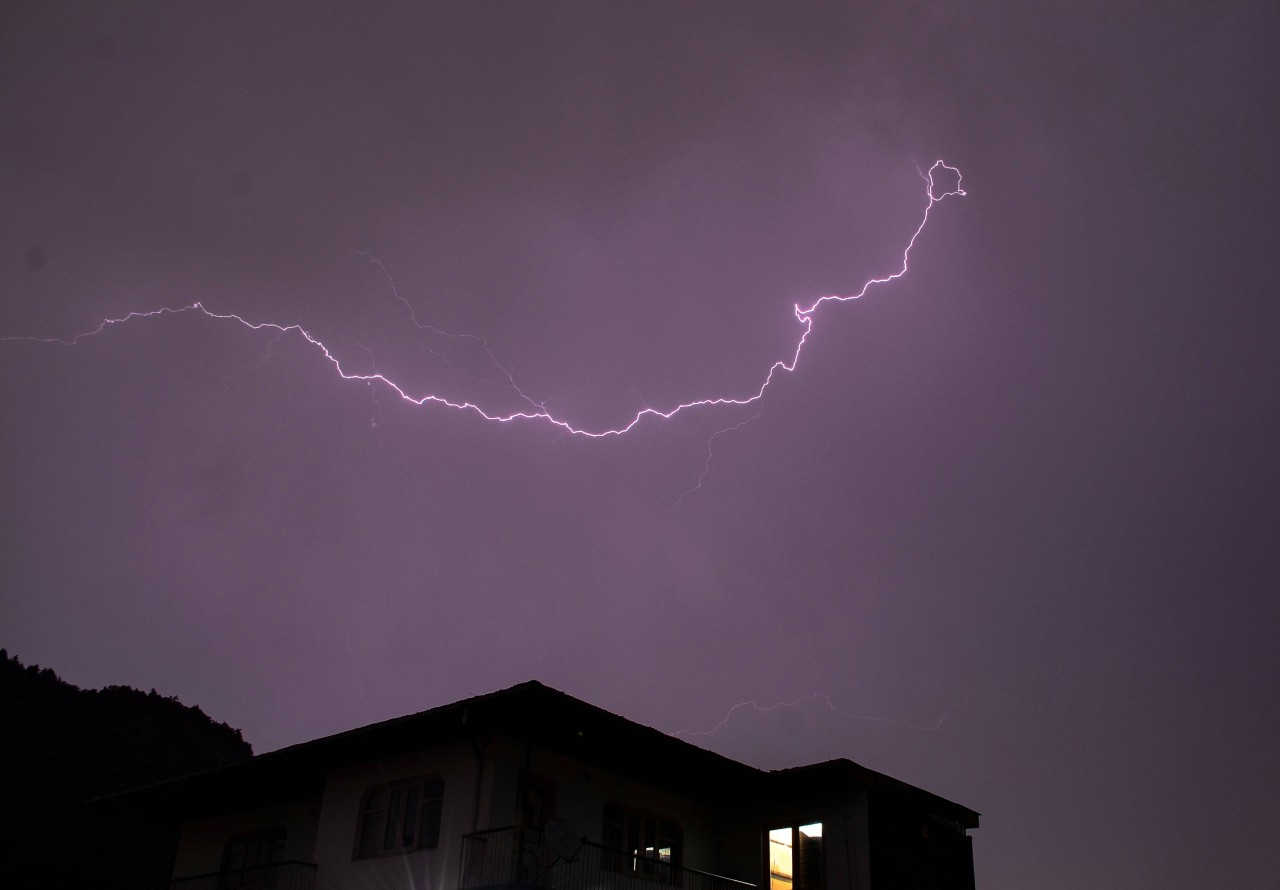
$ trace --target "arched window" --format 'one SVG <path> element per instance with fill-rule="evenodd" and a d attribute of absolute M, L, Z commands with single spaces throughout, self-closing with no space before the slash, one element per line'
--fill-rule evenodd
<path fill-rule="evenodd" d="M 426 776 L 373 786 L 367 790 L 362 800 L 356 840 L 355 858 L 368 858 L 390 854 L 438 847 L 443 797 L 443 780 L 437 776 Z"/>
<path fill-rule="evenodd" d="M 277 865 L 282 861 L 287 831 L 281 826 L 238 833 L 229 838 L 224 848 L 221 887 L 263 887 L 274 886 L 271 866 Z"/>

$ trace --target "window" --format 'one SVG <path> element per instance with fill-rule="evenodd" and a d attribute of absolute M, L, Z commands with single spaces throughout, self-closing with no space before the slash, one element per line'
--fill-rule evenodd
<path fill-rule="evenodd" d="M 635 875 L 666 883 L 674 883 L 678 877 L 676 870 L 682 866 L 682 830 L 676 822 L 657 815 L 635 811 L 618 804 L 612 803 L 605 806 L 602 833 L 602 845 L 606 848 L 601 866 L 607 870 Z"/>
<path fill-rule="evenodd" d="M 825 883 L 825 862 L 823 854 L 823 826 L 821 822 L 781 827 L 768 831 L 768 861 L 770 881 L 770 890 L 823 890 Z"/>
<path fill-rule="evenodd" d="M 239 833 L 229 838 L 224 848 L 222 871 L 218 884 L 219 888 L 268 888 L 277 886 L 277 869 L 271 868 L 282 861 L 286 835 L 285 828 L 278 827 Z"/>
<path fill-rule="evenodd" d="M 438 777 L 419 777 L 413 779 L 371 787 L 363 797 L 358 827 L 355 858 L 367 858 L 419 849 L 438 847 L 442 813 L 443 781 Z"/>

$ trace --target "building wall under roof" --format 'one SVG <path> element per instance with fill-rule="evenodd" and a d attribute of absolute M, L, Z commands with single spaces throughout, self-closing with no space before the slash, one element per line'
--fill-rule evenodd
<path fill-rule="evenodd" d="M 316 798 L 273 805 L 247 811 L 200 819 L 185 824 L 180 837 L 173 874 L 176 878 L 219 872 L 223 867 L 223 859 L 228 839 L 247 832 L 284 828 L 286 832 L 282 861 L 313 862 L 322 801 Z"/>

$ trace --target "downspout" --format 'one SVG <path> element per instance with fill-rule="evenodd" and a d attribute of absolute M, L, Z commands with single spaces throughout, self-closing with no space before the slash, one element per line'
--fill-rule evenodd
<path fill-rule="evenodd" d="M 478 822 L 482 793 L 482 788 L 486 758 L 485 754 L 489 743 L 487 738 L 482 744 L 478 738 L 474 737 L 469 739 L 471 748 L 476 759 L 476 767 L 470 832 L 474 834 L 478 829 Z"/>
<path fill-rule="evenodd" d="M 517 824 L 523 827 L 524 821 L 524 811 L 527 803 L 532 757 L 531 743 L 526 737 L 525 746 L 524 767 L 519 779 L 519 783 L 517 791 L 516 811 L 513 815 L 513 824 Z"/>
<path fill-rule="evenodd" d="M 847 812 L 843 818 L 843 826 L 846 867 L 846 875 L 849 886 L 849 890 L 859 890 L 856 886 L 857 882 L 852 863 L 850 822 L 851 817 Z"/>

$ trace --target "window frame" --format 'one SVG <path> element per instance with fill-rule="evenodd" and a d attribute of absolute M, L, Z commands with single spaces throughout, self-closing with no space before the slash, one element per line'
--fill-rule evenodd
<path fill-rule="evenodd" d="M 773 869 L 772 834 L 785 829 L 790 832 L 789 848 L 791 861 L 791 872 L 788 878 L 787 890 L 825 890 L 827 857 L 825 841 L 825 823 L 821 817 L 778 823 L 771 823 L 764 828 L 764 874 L 767 890 L 774 890 L 775 875 L 785 877 Z M 817 846 L 817 851 L 801 851 L 801 828 L 818 825 L 820 829 L 818 837 L 824 839 Z"/>
<path fill-rule="evenodd" d="M 663 814 L 634 807 L 620 801 L 612 800 L 603 805 L 601 845 L 605 850 L 600 862 L 602 870 L 663 884 L 677 884 L 683 864 L 684 832 L 680 822 Z M 670 849 L 669 858 L 662 858 L 663 849 Z"/>
<path fill-rule="evenodd" d="M 352 857 L 354 861 L 438 849 L 443 817 L 444 781 L 437 773 L 374 784 L 366 789 L 360 799 Z"/>
<path fill-rule="evenodd" d="M 284 826 L 270 827 L 239 831 L 229 836 L 224 843 L 222 861 L 218 884 L 219 888 L 246 887 L 275 887 L 276 879 L 273 869 L 283 863 L 288 834 Z"/>

